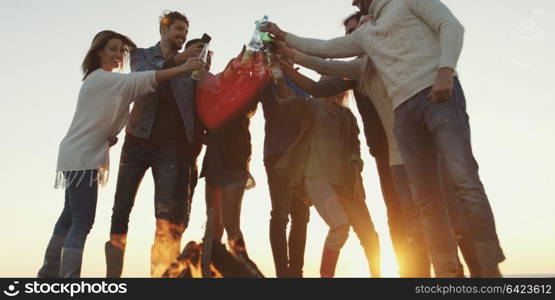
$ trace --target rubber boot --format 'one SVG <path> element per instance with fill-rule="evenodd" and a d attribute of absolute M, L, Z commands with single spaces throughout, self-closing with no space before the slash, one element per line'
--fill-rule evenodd
<path fill-rule="evenodd" d="M 45 252 L 43 264 L 38 272 L 37 277 L 40 278 L 55 278 L 59 277 L 60 271 L 60 263 L 62 248 L 66 239 L 55 235 L 52 235 Z"/>
<path fill-rule="evenodd" d="M 83 253 L 83 249 L 66 248 L 62 248 L 61 256 L 60 271 L 60 278 L 81 278 L 81 269 Z"/>
<path fill-rule="evenodd" d="M 124 250 L 119 248 L 115 246 L 109 241 L 105 245 L 106 270 L 106 278 L 121 278 L 122 271 L 123 267 L 124 257 Z"/>
<path fill-rule="evenodd" d="M 324 247 L 324 249 L 322 255 L 320 270 L 321 279 L 322 278 L 333 278 L 335 274 L 335 271 L 339 256 L 340 252 L 340 250 L 334 250 Z"/>

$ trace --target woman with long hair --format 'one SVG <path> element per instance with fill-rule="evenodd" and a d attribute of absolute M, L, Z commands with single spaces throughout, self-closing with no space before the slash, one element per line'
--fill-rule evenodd
<path fill-rule="evenodd" d="M 100 32 L 95 36 L 82 64 L 82 69 L 84 76 L 77 101 L 77 105 L 71 125 L 59 148 L 55 187 L 65 189 L 64 208 L 54 228 L 53 234 L 47 247 L 43 264 L 38 273 L 39 278 L 60 277 L 80 277 L 83 252 L 87 236 L 94 223 L 96 209 L 98 185 L 107 183 L 109 166 L 109 149 L 116 141 L 115 137 L 123 128 L 127 120 L 130 104 L 137 96 L 151 92 L 159 83 L 202 66 L 201 59 L 190 59 L 184 64 L 168 69 L 158 71 L 136 72 L 125 74 L 111 72 L 115 69 L 122 68 L 124 59 L 137 46 L 127 37 L 114 31 L 106 30 Z"/>
<path fill-rule="evenodd" d="M 380 253 L 379 238 L 375 229 L 365 202 L 365 196 L 361 175 L 363 164 L 360 153 L 359 130 L 355 117 L 346 104 L 347 92 L 328 98 L 308 98 L 295 95 L 285 82 L 281 81 L 278 85 L 278 101 L 280 108 L 302 120 L 299 133 L 295 142 L 281 158 L 276 167 L 277 171 L 289 179 L 294 191 L 305 195 L 329 227 L 328 233 L 323 250 L 320 271 L 321 277 L 333 277 L 341 249 L 347 240 L 350 228 L 353 227 L 364 249 L 372 277 L 380 277 Z"/>
<path fill-rule="evenodd" d="M 201 175 L 206 181 L 206 194 L 207 222 L 205 234 L 203 241 L 202 272 L 204 277 L 213 277 L 209 267 L 212 250 L 220 251 L 226 248 L 221 241 L 225 228 L 227 236 L 229 251 L 242 265 L 246 277 L 264 277 L 253 262 L 248 257 L 244 240 L 240 227 L 241 205 L 245 190 L 251 189 L 255 186 L 255 182 L 249 171 L 249 164 L 251 156 L 251 137 L 249 129 L 250 119 L 254 114 L 258 103 L 255 97 L 249 97 L 245 105 L 218 126 L 214 128 L 207 129 L 206 144 L 206 150 Z M 249 66 L 242 60 L 245 48 L 239 56 L 231 61 L 222 73 L 207 79 L 200 84 L 213 84 L 212 90 L 229 89 L 241 89 L 241 84 L 248 76 L 240 74 Z M 215 107 L 212 109 L 226 109 L 219 107 Z"/>

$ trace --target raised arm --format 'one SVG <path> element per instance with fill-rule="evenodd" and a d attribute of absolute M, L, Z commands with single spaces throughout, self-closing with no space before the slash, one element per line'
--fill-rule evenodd
<path fill-rule="evenodd" d="M 346 36 L 334 38 L 335 39 L 325 40 L 313 39 L 300 37 L 292 34 L 287 34 L 287 35 L 284 41 L 289 46 L 302 52 L 324 58 L 343 58 L 364 55 L 364 51 L 357 40 L 356 40 L 351 36 Z"/>
<path fill-rule="evenodd" d="M 317 72 L 326 75 L 344 77 L 355 80 L 360 80 L 363 69 L 366 67 L 366 57 L 362 57 L 349 61 L 331 60 L 327 60 L 312 56 L 296 51 L 294 57 L 294 61 L 299 64 L 316 71 Z"/>
<path fill-rule="evenodd" d="M 307 82 L 303 75 L 299 74 L 291 65 L 284 63 L 292 59 L 299 64 L 323 74 L 332 76 L 338 78 L 328 78 L 317 83 L 309 79 L 311 84 L 305 83 L 309 89 L 304 88 L 311 94 L 316 97 L 327 97 L 334 96 L 342 92 L 356 87 L 354 80 L 359 80 L 364 77 L 366 81 L 368 77 L 361 74 L 368 74 L 367 68 L 372 67 L 368 63 L 368 57 L 364 56 L 351 61 L 340 61 L 326 60 L 316 57 L 307 55 L 286 46 L 284 42 L 278 41 L 276 44 L 277 53 L 289 59 L 279 59 L 282 67 L 286 73 L 292 73 L 290 77 Z M 351 78 L 352 80 L 343 80 L 344 77 Z"/>
<path fill-rule="evenodd" d="M 284 111 L 289 114 L 296 116 L 301 116 L 307 111 L 310 104 L 310 99 L 300 96 L 296 96 L 293 91 L 286 83 L 283 79 L 278 81 L 277 88 L 277 93 L 276 97 L 279 107 Z"/>
<path fill-rule="evenodd" d="M 335 77 L 324 76 L 315 84 L 313 96 L 322 98 L 331 97 L 338 95 L 346 91 L 357 88 L 356 82 L 352 80 Z"/>
<path fill-rule="evenodd" d="M 344 79 L 337 77 L 324 77 L 317 82 L 306 76 L 302 74 L 295 69 L 293 68 L 287 70 L 283 69 L 286 76 L 292 80 L 295 84 L 308 93 L 314 97 L 322 98 L 335 96 L 351 89 L 356 88 L 356 82 L 348 79 Z"/>
<path fill-rule="evenodd" d="M 196 69 L 203 67 L 203 63 L 202 59 L 198 58 L 189 58 L 185 63 L 169 68 L 163 69 L 156 71 L 156 82 L 161 83 L 166 81 L 181 74 L 188 73 Z"/>
<path fill-rule="evenodd" d="M 166 60 L 161 61 L 156 63 L 150 62 L 147 58 L 146 49 L 136 49 L 131 52 L 130 59 L 130 67 L 132 72 L 137 72 L 154 70 L 158 70 L 170 68 L 180 65 L 186 62 L 191 58 L 198 58 L 203 45 L 202 43 L 198 43 L 189 47 L 184 51 Z"/>
<path fill-rule="evenodd" d="M 270 22 L 267 26 L 263 27 L 261 31 L 269 32 L 274 35 L 276 39 L 284 41 L 289 46 L 305 53 L 323 58 L 341 58 L 357 56 L 364 54 L 364 50 L 358 37 L 359 36 L 349 35 L 328 40 L 324 40 L 305 38 L 300 37 L 293 34 L 282 31 L 276 24 Z"/>
<path fill-rule="evenodd" d="M 299 87 L 306 92 L 312 95 L 314 95 L 316 88 L 317 83 L 310 78 L 302 74 L 295 68 L 293 63 L 291 59 L 284 58 L 278 55 L 277 57 L 281 68 L 284 74 L 291 80 Z"/>
<path fill-rule="evenodd" d="M 181 74 L 190 72 L 195 69 L 202 67 L 202 60 L 195 58 L 191 58 L 184 64 L 169 68 L 156 71 L 150 71 L 132 72 L 128 74 L 122 74 L 120 80 L 118 88 L 121 90 L 122 96 L 122 100 L 128 104 L 135 100 L 138 96 L 152 92 L 158 84 L 166 81 Z"/>

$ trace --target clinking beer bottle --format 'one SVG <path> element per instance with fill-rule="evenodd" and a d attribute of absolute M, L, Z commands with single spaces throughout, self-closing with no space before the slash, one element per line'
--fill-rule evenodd
<path fill-rule="evenodd" d="M 264 44 L 273 41 L 267 32 L 261 32 L 260 29 L 261 27 L 266 25 L 269 21 L 268 16 L 265 16 L 260 20 L 255 21 L 256 26 L 253 34 L 250 41 L 247 45 L 247 49 L 243 57 L 243 62 L 250 60 L 254 52 L 262 50 Z"/>
<path fill-rule="evenodd" d="M 199 56 L 200 59 L 205 63 L 206 63 L 208 54 L 208 47 L 211 40 L 211 38 L 208 34 L 204 33 L 201 39 L 201 41 L 203 44 L 203 48 Z M 204 69 L 200 69 L 198 70 L 194 70 L 191 75 L 192 80 L 201 80 L 204 74 Z"/>
<path fill-rule="evenodd" d="M 267 15 L 265 15 L 262 19 L 258 21 L 258 29 L 260 36 L 261 41 L 265 44 L 272 42 L 273 42 L 273 40 L 269 34 L 268 32 L 262 32 L 261 33 L 260 28 L 266 25 L 269 21 L 269 19 Z"/>
<path fill-rule="evenodd" d="M 203 69 L 198 69 L 200 70 L 194 70 L 191 75 L 191 78 L 194 80 L 198 80 L 202 79 L 204 71 Z M 205 43 L 199 57 L 205 64 L 206 62 L 208 51 L 208 43 Z"/>
<path fill-rule="evenodd" d="M 277 83 L 277 81 L 283 78 L 283 72 L 279 64 L 276 60 L 275 56 L 271 53 L 267 53 L 266 56 L 266 66 L 267 64 L 269 70 L 269 74 L 273 81 Z"/>

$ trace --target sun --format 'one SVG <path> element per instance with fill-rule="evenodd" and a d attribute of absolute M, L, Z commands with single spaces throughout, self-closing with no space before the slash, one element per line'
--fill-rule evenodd
<path fill-rule="evenodd" d="M 352 236 L 342 250 L 338 263 L 336 271 L 336 277 L 354 278 L 366 278 L 370 276 L 368 264 L 363 250 L 355 236 Z M 381 248 L 381 265 L 382 277 L 391 278 L 399 278 L 399 268 L 389 242 L 384 239 L 383 238 Z"/>

